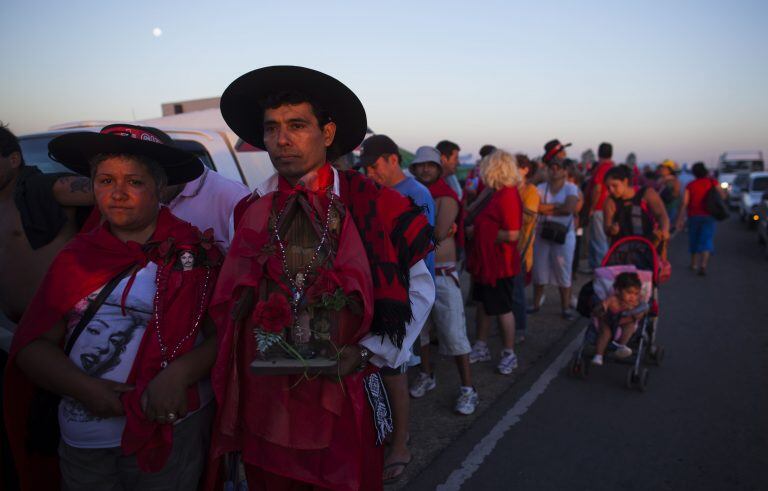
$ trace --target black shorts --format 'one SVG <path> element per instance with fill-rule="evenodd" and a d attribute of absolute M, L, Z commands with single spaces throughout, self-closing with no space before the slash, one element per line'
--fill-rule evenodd
<path fill-rule="evenodd" d="M 480 302 L 483 306 L 486 314 L 492 316 L 500 315 L 512 312 L 514 284 L 515 276 L 497 280 L 496 285 L 492 286 L 478 283 L 474 283 L 472 296 L 474 301 Z"/>

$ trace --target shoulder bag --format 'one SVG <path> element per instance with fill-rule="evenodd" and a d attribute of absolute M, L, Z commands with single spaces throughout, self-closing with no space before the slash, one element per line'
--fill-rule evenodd
<path fill-rule="evenodd" d="M 567 226 L 558 222 L 547 220 L 546 215 L 543 215 L 543 220 L 540 235 L 542 239 L 561 245 L 566 242 L 567 236 L 573 218 L 572 214 Z M 546 204 L 548 191 L 549 191 L 549 183 L 548 183 L 545 190 L 544 199 L 544 204 Z"/>
<path fill-rule="evenodd" d="M 30 404 L 27 426 L 26 448 L 30 452 L 46 455 L 57 455 L 57 450 L 60 438 L 60 429 L 58 419 L 58 410 L 61 396 L 52 392 L 39 388 L 35 393 Z M 134 269 L 135 265 L 131 266 L 114 277 L 103 287 L 95 299 L 89 305 L 70 336 L 64 348 L 64 353 L 68 358 L 76 341 L 90 321 L 109 295 L 123 279 Z"/>

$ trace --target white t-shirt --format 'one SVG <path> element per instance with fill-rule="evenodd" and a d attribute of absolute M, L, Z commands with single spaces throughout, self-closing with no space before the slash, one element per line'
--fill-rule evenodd
<path fill-rule="evenodd" d="M 124 278 L 110 294 L 77 339 L 69 356 L 76 366 L 91 376 L 123 383 L 127 380 L 140 345 L 151 317 L 156 286 L 155 282 L 157 265 L 151 262 L 138 272 L 125 302 L 126 317 L 122 315 L 120 301 L 130 276 Z M 70 446 L 81 448 L 111 448 L 120 446 L 125 425 L 125 417 L 100 418 L 92 414 L 78 401 L 64 396 L 59 406 L 59 420 L 62 439 Z M 90 303 L 96 298 L 101 287 L 76 304 L 67 317 L 67 340 Z M 201 408 L 213 398 L 210 383 L 207 379 L 198 385 L 201 398 Z M 204 339 L 201 333 L 198 337 L 198 344 Z"/>
<path fill-rule="evenodd" d="M 541 204 L 548 204 L 563 205 L 569 196 L 575 196 L 578 198 L 579 194 L 578 187 L 574 184 L 566 181 L 559 191 L 553 194 L 551 187 L 547 182 L 537 184 L 537 190 L 541 200 Z M 541 217 L 538 221 L 539 230 L 543 221 L 551 221 L 560 223 L 569 227 L 569 232 L 573 231 L 573 215 L 550 215 Z"/>

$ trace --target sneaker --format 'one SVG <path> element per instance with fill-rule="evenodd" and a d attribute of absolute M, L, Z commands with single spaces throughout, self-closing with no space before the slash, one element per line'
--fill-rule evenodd
<path fill-rule="evenodd" d="M 413 384 L 409 390 L 411 397 L 415 398 L 419 398 L 424 396 L 428 391 L 433 390 L 436 386 L 436 380 L 434 375 L 429 375 L 426 373 L 420 371 L 418 376 Z"/>
<path fill-rule="evenodd" d="M 614 356 L 617 358 L 622 359 L 626 358 L 632 355 L 633 351 L 628 346 L 613 342 L 616 349 L 614 352 Z"/>
<path fill-rule="evenodd" d="M 479 401 L 479 397 L 477 391 L 472 387 L 461 387 L 459 396 L 456 402 L 455 409 L 456 412 L 463 415 L 469 415 L 475 412 L 476 407 Z"/>
<path fill-rule="evenodd" d="M 516 354 L 513 352 L 503 351 L 501 359 L 497 367 L 498 371 L 503 375 L 508 375 L 512 373 L 512 371 L 518 367 L 518 362 Z"/>
<path fill-rule="evenodd" d="M 485 362 L 491 360 L 491 355 L 488 347 L 486 343 L 482 342 L 476 342 L 473 346 L 471 351 L 469 355 L 469 361 L 471 365 L 478 362 Z"/>
<path fill-rule="evenodd" d="M 562 318 L 568 321 L 572 321 L 576 319 L 577 317 L 575 312 L 571 309 L 567 309 L 562 312 Z"/>
<path fill-rule="evenodd" d="M 595 354 L 591 361 L 591 364 L 597 366 L 603 366 L 603 355 Z"/>

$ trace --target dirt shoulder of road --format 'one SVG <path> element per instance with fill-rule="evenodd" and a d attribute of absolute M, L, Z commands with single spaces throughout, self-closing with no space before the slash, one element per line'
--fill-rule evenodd
<path fill-rule="evenodd" d="M 453 409 L 459 390 L 459 377 L 453 358 L 433 354 L 437 387 L 419 399 L 411 399 L 411 418 L 410 427 L 412 460 L 403 477 L 396 483 L 386 486 L 387 490 L 405 489 L 410 481 L 420 474 L 449 445 L 483 416 L 496 400 L 513 387 L 515 383 L 541 359 L 545 357 L 556 344 L 573 329 L 583 323 L 583 319 L 568 322 L 561 317 L 558 290 L 548 286 L 544 304 L 538 313 L 528 316 L 528 327 L 525 341 L 515 347 L 520 366 L 509 376 L 500 375 L 496 370 L 501 351 L 501 340 L 497 327 L 493 326 L 488 343 L 493 357 L 492 361 L 472 365 L 473 383 L 479 394 L 480 402 L 474 414 L 465 417 L 454 413 Z M 475 340 L 475 309 L 471 302 L 465 308 L 470 343 Z M 574 275 L 573 294 L 577 294 L 580 287 L 591 278 L 585 274 Z M 461 280 L 464 299 L 468 298 L 469 278 L 465 273 Z M 418 373 L 418 367 L 412 367 L 409 371 L 409 380 L 413 380 Z M 527 292 L 530 300 L 531 293 L 528 287 Z M 433 347 L 432 352 L 437 353 L 437 348 Z"/>

